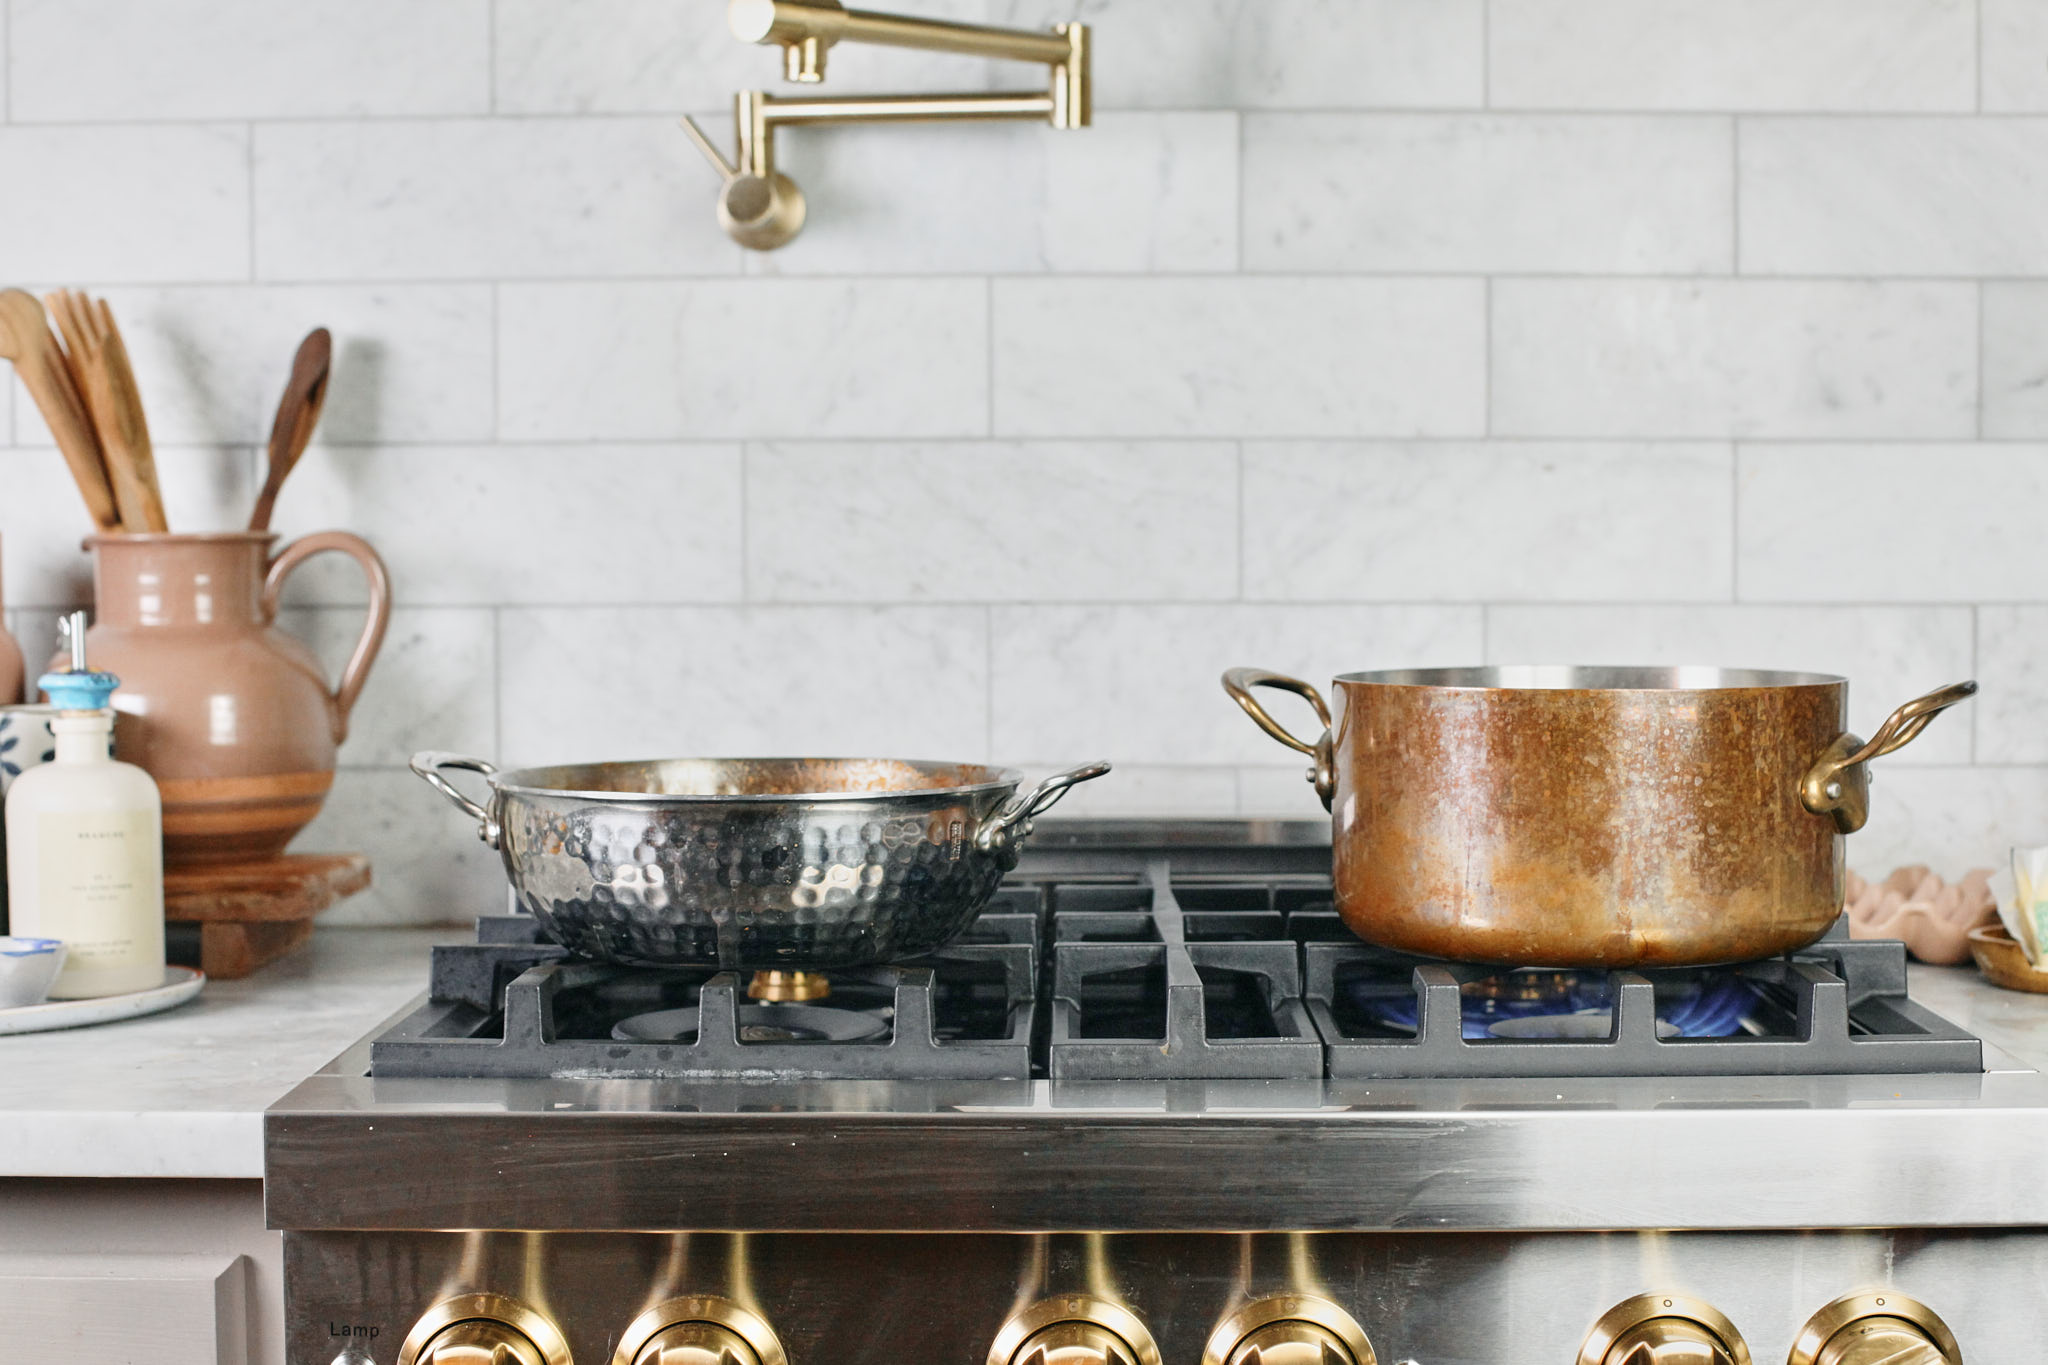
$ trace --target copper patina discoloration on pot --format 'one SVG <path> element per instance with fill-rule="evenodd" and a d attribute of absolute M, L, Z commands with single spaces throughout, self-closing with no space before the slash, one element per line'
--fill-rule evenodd
<path fill-rule="evenodd" d="M 1312 775 L 1333 812 L 1334 875 L 1339 912 L 1360 937 L 1397 950 L 1460 960 L 1560 967 L 1674 966 L 1748 960 L 1789 951 L 1817 939 L 1842 911 L 1843 833 L 1861 820 L 1805 801 L 1801 784 L 1827 754 L 1863 744 L 1843 735 L 1848 684 L 1834 676 L 1697 669 L 1467 669 L 1355 674 L 1336 679 L 1334 723 L 1317 744 L 1285 739 L 1317 760 Z M 1939 709 L 1974 690 L 1961 685 L 1905 707 L 1879 738 L 1903 744 Z M 1313 694 L 1295 680 L 1235 669 L 1226 682 L 1242 703 L 1257 684 Z M 1245 708 L 1271 730 L 1283 734 L 1254 703 Z"/>

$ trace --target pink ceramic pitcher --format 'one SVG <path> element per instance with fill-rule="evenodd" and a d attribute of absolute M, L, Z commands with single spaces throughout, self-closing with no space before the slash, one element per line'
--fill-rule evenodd
<path fill-rule="evenodd" d="M 330 530 L 294 541 L 270 558 L 275 535 L 249 532 L 102 535 L 87 539 L 95 558 L 96 618 L 87 636 L 91 664 L 120 676 L 116 744 L 120 757 L 149 771 L 161 788 L 166 863 L 176 865 L 275 857 L 318 812 L 332 781 L 338 745 L 346 736 L 349 714 L 382 642 L 390 608 L 389 577 L 376 551 L 353 534 Z M 312 650 L 274 626 L 280 590 L 291 571 L 312 555 L 332 551 L 352 556 L 368 578 L 370 600 L 363 630 L 337 685 L 330 687 Z"/>

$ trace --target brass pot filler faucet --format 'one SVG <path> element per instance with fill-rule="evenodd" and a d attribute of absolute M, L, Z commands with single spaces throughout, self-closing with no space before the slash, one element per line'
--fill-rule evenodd
<path fill-rule="evenodd" d="M 805 224 L 806 204 L 799 186 L 774 168 L 774 132 L 781 125 L 952 120 L 1045 120 L 1058 129 L 1085 127 L 1091 122 L 1089 34 L 1086 25 L 1068 22 L 1045 32 L 942 22 L 844 8 L 837 0 L 729 0 L 728 23 L 735 36 L 750 42 L 783 46 L 786 79 L 807 84 L 823 81 L 829 47 L 843 40 L 1042 63 L 1051 69 L 1046 91 L 783 98 L 758 90 L 737 93 L 734 108 L 737 155 L 729 163 L 691 118 L 682 119 L 683 128 L 724 180 L 716 211 L 726 233 L 746 248 L 768 251 L 790 242 Z"/>

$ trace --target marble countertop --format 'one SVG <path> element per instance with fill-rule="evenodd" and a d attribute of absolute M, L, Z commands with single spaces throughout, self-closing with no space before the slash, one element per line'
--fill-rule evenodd
<path fill-rule="evenodd" d="M 262 1114 L 270 1104 L 425 988 L 431 943 L 459 940 L 461 930 L 441 929 L 322 929 L 308 947 L 239 981 L 208 981 L 200 998 L 163 1014 L 73 1030 L 0 1037 L 0 1177 L 262 1178 Z"/>

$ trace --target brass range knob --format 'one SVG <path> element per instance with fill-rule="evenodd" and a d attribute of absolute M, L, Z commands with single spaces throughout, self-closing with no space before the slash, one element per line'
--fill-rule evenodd
<path fill-rule="evenodd" d="M 1962 1365 L 1962 1352 L 1947 1324 L 1924 1303 L 1890 1291 L 1865 1291 L 1841 1297 L 1814 1314 L 1802 1330 L 1788 1359 L 1788 1365 Z"/>
<path fill-rule="evenodd" d="M 1142 1321 L 1124 1305 L 1090 1295 L 1070 1294 L 1045 1298 L 1010 1316 L 998 1333 L 987 1357 L 988 1365 L 1161 1365 L 1157 1345 Z"/>
<path fill-rule="evenodd" d="M 612 1365 L 787 1365 L 787 1357 L 775 1332 L 758 1313 L 732 1300 L 706 1295 L 671 1298 L 642 1313 L 625 1330 L 612 1357 Z"/>
<path fill-rule="evenodd" d="M 1115 1333 L 1095 1323 L 1079 1321 L 1063 1321 L 1046 1327 L 1029 1337 L 1011 1358 L 1015 1365 L 1139 1365 L 1131 1346 Z"/>
<path fill-rule="evenodd" d="M 1636 1296 L 1611 1308 L 1595 1325 L 1581 1348 L 1578 1365 L 1751 1365 L 1747 1344 L 1726 1316 L 1703 1301 L 1674 1293 Z"/>
<path fill-rule="evenodd" d="M 1336 1304 L 1316 1296 L 1289 1293 L 1271 1296 L 1248 1304 L 1229 1315 L 1212 1333 L 1204 1350 L 1203 1365 L 1376 1365 L 1376 1355 L 1362 1328 L 1350 1314 Z"/>
<path fill-rule="evenodd" d="M 522 1302 L 496 1294 L 470 1294 L 447 1299 L 433 1306 L 414 1326 L 400 1349 L 397 1365 L 572 1365 L 567 1343 L 551 1320 Z"/>

